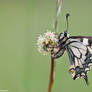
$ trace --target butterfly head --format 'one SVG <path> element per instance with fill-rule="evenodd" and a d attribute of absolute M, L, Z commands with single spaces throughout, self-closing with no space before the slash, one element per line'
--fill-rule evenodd
<path fill-rule="evenodd" d="M 68 38 L 69 38 L 69 33 L 68 35 L 67 31 L 63 31 L 65 32 L 60 33 L 58 38 L 60 42 L 61 41 L 62 41 Z"/>

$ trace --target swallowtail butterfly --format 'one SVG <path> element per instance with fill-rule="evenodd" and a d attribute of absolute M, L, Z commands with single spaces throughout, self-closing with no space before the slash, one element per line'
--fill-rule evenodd
<path fill-rule="evenodd" d="M 92 66 L 92 37 L 84 36 L 69 36 L 68 32 L 67 34 L 68 26 L 68 18 L 69 14 L 66 14 L 67 26 L 67 30 L 62 33 L 60 33 L 58 37 L 59 41 L 58 40 L 59 47 L 59 51 L 52 56 L 56 59 L 62 56 L 66 50 L 68 52 L 69 60 L 70 61 L 69 70 L 72 74 L 74 80 L 78 79 L 79 78 L 84 78 L 84 79 L 87 85 L 88 83 L 88 78 L 87 74 L 90 70 Z"/>

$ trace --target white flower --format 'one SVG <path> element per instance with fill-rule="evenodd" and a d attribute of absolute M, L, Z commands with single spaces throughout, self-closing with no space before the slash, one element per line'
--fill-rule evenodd
<path fill-rule="evenodd" d="M 43 42 L 44 44 L 45 39 L 41 34 L 38 39 L 37 46 L 38 44 L 38 50 L 39 52 L 44 54 L 45 55 L 48 53 L 43 49 L 44 45 Z"/>
<path fill-rule="evenodd" d="M 48 33 L 44 33 L 44 35 L 40 35 L 38 39 L 37 46 L 38 44 L 38 51 L 44 55 L 49 54 L 47 53 L 52 54 L 53 54 L 57 52 L 58 50 L 57 45 L 58 47 L 58 35 L 54 32 L 46 32 Z"/>

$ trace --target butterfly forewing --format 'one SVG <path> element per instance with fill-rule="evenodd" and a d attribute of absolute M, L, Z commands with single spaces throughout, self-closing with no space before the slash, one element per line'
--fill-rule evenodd
<path fill-rule="evenodd" d="M 81 42 L 84 44 L 86 43 L 86 45 L 91 46 L 92 46 L 92 37 L 90 36 L 71 36 L 70 38 L 79 40 Z"/>

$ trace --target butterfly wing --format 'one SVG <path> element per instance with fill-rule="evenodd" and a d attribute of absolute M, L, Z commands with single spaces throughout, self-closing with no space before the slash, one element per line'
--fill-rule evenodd
<path fill-rule="evenodd" d="M 70 38 L 79 40 L 81 42 L 86 45 L 90 46 L 92 46 L 92 37 L 90 36 L 71 36 Z M 85 43 L 86 41 L 86 44 Z"/>
<path fill-rule="evenodd" d="M 92 64 L 92 50 L 91 46 L 92 40 L 91 39 L 92 37 L 87 37 L 89 38 L 85 37 L 81 37 L 83 36 L 79 37 L 78 36 L 76 37 L 70 37 L 70 42 L 66 47 L 69 57 L 70 62 L 69 71 L 73 73 L 72 74 L 74 80 L 78 78 L 84 78 L 87 84 L 88 84 L 88 79 L 87 75 L 88 71 L 90 71 Z"/>

